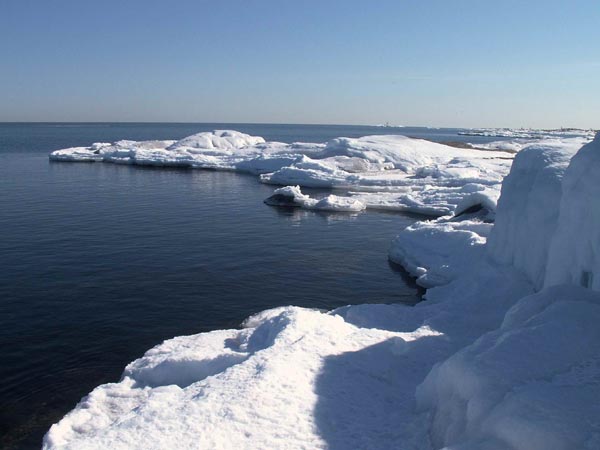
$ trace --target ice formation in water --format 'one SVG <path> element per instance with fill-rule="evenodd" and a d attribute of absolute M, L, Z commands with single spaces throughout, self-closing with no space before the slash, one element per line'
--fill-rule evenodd
<path fill-rule="evenodd" d="M 398 210 L 436 216 L 451 214 L 463 203 L 480 203 L 493 214 L 502 178 L 508 171 L 513 155 L 506 152 L 465 149 L 452 147 L 419 139 L 413 139 L 402 136 L 368 136 L 356 139 L 336 138 L 325 144 L 265 142 L 263 138 L 250 136 L 236 131 L 220 130 L 196 134 L 178 141 L 119 141 L 113 144 L 100 143 L 87 147 L 80 147 L 54 151 L 49 158 L 56 161 L 100 161 L 123 164 L 184 167 L 204 169 L 232 170 L 257 174 L 263 183 L 288 186 L 333 188 L 344 194 L 333 197 L 319 205 L 318 209 L 350 209 L 355 211 L 366 208 Z M 298 202 L 299 206 L 314 209 L 313 202 Z"/>
<path fill-rule="evenodd" d="M 348 306 L 328 312 L 289 307 L 265 311 L 249 318 L 242 329 L 217 331 L 167 340 L 127 366 L 120 382 L 99 386 L 48 432 L 43 443 L 46 449 L 91 448 L 360 448 L 528 450 L 600 448 L 600 262 L 600 203 L 600 137 L 580 149 L 574 141 L 536 143 L 518 153 L 503 186 L 494 224 L 469 206 L 478 203 L 462 197 L 462 214 L 414 224 L 401 232 L 391 245 L 390 258 L 404 265 L 427 289 L 426 300 L 414 306 L 373 304 Z M 410 148 L 399 156 L 377 146 L 401 145 L 406 140 L 387 137 L 321 146 L 296 156 L 300 170 L 339 175 L 342 170 L 327 158 L 358 158 L 376 166 L 378 177 L 397 170 L 416 181 L 418 169 L 445 161 L 441 174 L 452 164 L 436 150 L 455 151 L 411 141 L 410 145 L 425 152 L 407 161 Z M 454 155 L 464 170 L 470 162 L 479 170 L 487 169 L 490 181 L 501 175 L 499 160 Z M 276 191 L 283 199 L 313 207 L 320 202 L 303 194 L 297 185 Z M 430 180 L 429 189 L 441 195 L 452 195 L 449 187 Z M 482 193 L 477 182 L 458 186 L 473 195 Z M 328 154 L 320 159 L 312 151 Z"/>
<path fill-rule="evenodd" d="M 366 209 L 366 205 L 362 202 L 352 197 L 343 197 L 335 195 L 329 195 L 319 200 L 313 198 L 301 192 L 300 186 L 286 186 L 275 190 L 273 196 L 265 200 L 265 203 L 275 206 L 295 206 L 313 210 L 344 212 L 358 212 Z"/>

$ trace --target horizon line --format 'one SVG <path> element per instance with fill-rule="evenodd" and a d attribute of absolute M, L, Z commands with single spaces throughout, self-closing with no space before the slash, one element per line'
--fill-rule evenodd
<path fill-rule="evenodd" d="M 533 127 L 521 126 L 517 127 L 503 126 L 487 126 L 467 127 L 445 126 L 417 125 L 397 125 L 377 124 L 343 124 L 321 123 L 298 123 L 276 122 L 218 122 L 186 121 L 46 121 L 41 120 L 37 121 L 0 121 L 0 124 L 196 124 L 200 125 L 204 124 L 211 125 L 278 125 L 323 126 L 352 127 L 391 128 L 417 128 L 440 129 L 513 129 L 550 131 L 559 130 L 567 130 L 600 131 L 600 128 L 568 126 L 554 127 Z"/>

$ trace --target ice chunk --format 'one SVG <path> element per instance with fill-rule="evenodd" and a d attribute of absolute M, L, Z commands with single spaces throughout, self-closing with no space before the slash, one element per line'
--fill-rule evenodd
<path fill-rule="evenodd" d="M 299 186 L 288 186 L 275 190 L 273 195 L 264 201 L 271 206 L 295 206 L 313 210 L 345 212 L 359 212 L 366 209 L 366 205 L 360 201 L 349 197 L 342 197 L 335 195 L 329 195 L 319 200 L 310 197 L 302 193 Z"/>
<path fill-rule="evenodd" d="M 110 143 L 95 143 L 88 147 L 75 147 L 56 151 L 51 153 L 50 160 L 58 161 L 81 162 L 89 162 L 102 161 L 103 157 L 100 150 L 111 145 Z"/>
<path fill-rule="evenodd" d="M 462 275 L 471 268 L 471 264 L 482 256 L 487 236 L 491 230 L 491 225 L 477 221 L 462 221 L 460 222 L 418 222 L 404 229 L 394 240 L 389 251 L 389 259 L 401 265 L 410 273 L 417 278 L 417 283 L 422 286 L 428 288 L 445 284 Z"/>

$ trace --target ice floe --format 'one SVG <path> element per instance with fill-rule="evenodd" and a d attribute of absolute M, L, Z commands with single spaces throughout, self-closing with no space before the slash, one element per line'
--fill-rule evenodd
<path fill-rule="evenodd" d="M 275 206 L 295 206 L 313 210 L 347 212 L 358 212 L 366 209 L 366 205 L 355 198 L 349 197 L 342 197 L 335 195 L 329 195 L 319 200 L 302 193 L 299 186 L 286 186 L 275 190 L 273 196 L 265 200 L 265 203 Z"/>

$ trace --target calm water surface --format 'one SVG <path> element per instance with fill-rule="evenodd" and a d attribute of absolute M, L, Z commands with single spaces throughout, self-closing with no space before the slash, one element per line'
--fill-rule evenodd
<path fill-rule="evenodd" d="M 95 163 L 49 163 L 47 153 L 58 148 L 122 139 L 174 139 L 217 128 L 230 128 L 284 142 L 323 142 L 334 137 L 394 133 L 425 137 L 433 140 L 474 142 L 477 138 L 456 136 L 456 130 L 396 129 L 370 127 L 214 124 L 0 124 L 0 348 L 3 356 L 0 366 L 0 448 L 38 448 L 45 431 L 97 384 L 118 380 L 125 365 L 153 346 L 170 337 L 236 326 L 245 318 L 256 311 L 286 304 L 328 309 L 348 304 L 375 302 L 416 302 L 419 294 L 402 270 L 387 263 L 387 251 L 391 238 L 415 219 L 401 214 L 366 213 L 355 215 L 276 209 L 262 204 L 274 188 L 259 183 L 255 177 L 223 172 L 154 169 Z"/>

